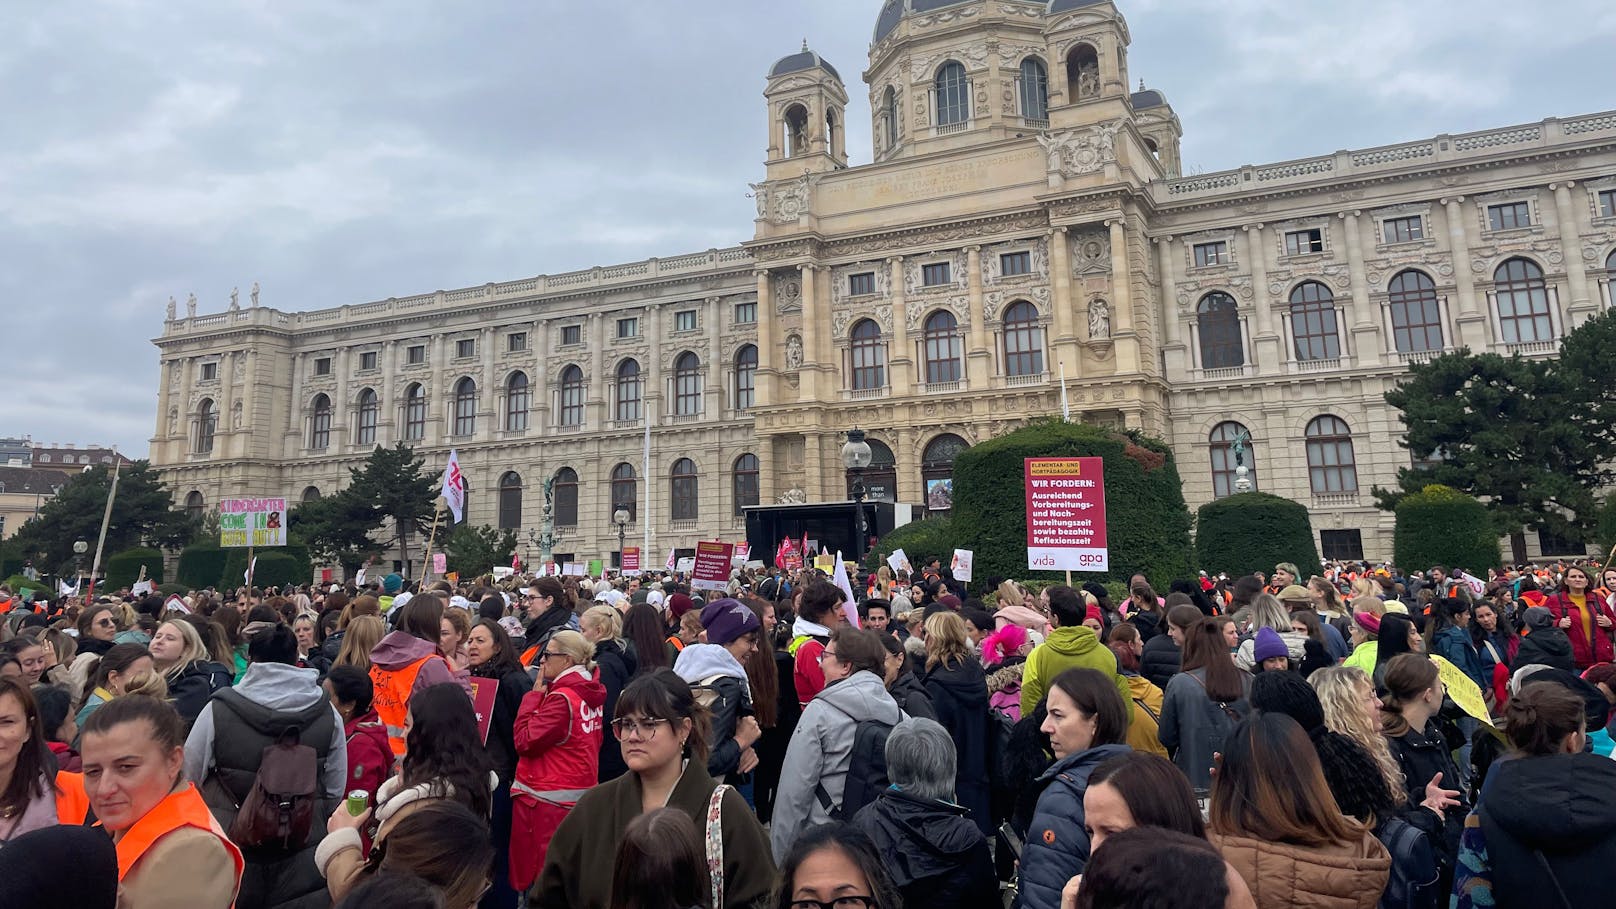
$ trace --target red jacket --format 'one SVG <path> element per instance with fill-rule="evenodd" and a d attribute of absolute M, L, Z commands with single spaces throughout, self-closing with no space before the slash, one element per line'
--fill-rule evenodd
<path fill-rule="evenodd" d="M 1551 597 L 1543 604 L 1553 613 L 1556 622 L 1568 615 L 1571 619 L 1570 627 L 1565 630 L 1572 645 L 1574 660 L 1578 670 L 1584 670 L 1596 663 L 1613 661 L 1612 631 L 1616 631 L 1616 617 L 1592 590 L 1585 594 L 1586 605 L 1593 613 L 1593 641 L 1589 641 L 1585 632 L 1582 613 L 1563 591 Z M 1598 619 L 1602 614 L 1613 622 L 1610 628 L 1599 627 Z"/>
<path fill-rule="evenodd" d="M 364 790 L 373 798 L 382 783 L 392 774 L 395 759 L 389 743 L 385 727 L 374 709 L 363 716 L 357 717 L 345 723 L 346 748 L 348 772 L 346 791 Z"/>
<path fill-rule="evenodd" d="M 512 791 L 513 809 L 509 867 L 512 886 L 520 892 L 530 887 L 543 867 L 548 845 L 555 831 L 580 796 L 596 783 L 600 750 L 603 737 L 606 690 L 598 678 L 598 670 L 592 675 L 578 668 L 563 673 L 545 689 L 535 689 L 524 696 L 514 723 L 514 740 L 518 758 Z"/>

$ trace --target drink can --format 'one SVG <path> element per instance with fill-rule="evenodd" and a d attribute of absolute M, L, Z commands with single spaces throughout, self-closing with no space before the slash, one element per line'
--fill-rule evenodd
<path fill-rule="evenodd" d="M 353 790 L 348 793 L 345 802 L 349 814 L 356 817 L 364 813 L 369 808 L 369 794 L 364 790 Z"/>

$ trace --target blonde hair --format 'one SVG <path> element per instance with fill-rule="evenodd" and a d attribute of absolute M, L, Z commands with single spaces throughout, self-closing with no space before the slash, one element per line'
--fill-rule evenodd
<path fill-rule="evenodd" d="M 580 618 L 581 625 L 597 629 L 601 640 L 621 641 L 623 631 L 623 614 L 615 607 L 608 605 L 596 605 L 586 610 Z"/>
<path fill-rule="evenodd" d="M 1398 763 L 1391 754 L 1377 717 L 1371 716 L 1364 706 L 1366 693 L 1374 691 L 1370 677 L 1359 668 L 1345 666 L 1332 666 L 1317 670 L 1308 679 L 1318 694 L 1323 710 L 1325 725 L 1328 730 L 1347 737 L 1361 746 L 1373 760 L 1380 772 L 1395 804 L 1400 806 L 1407 802 L 1405 780 Z"/>
<path fill-rule="evenodd" d="M 1006 579 L 997 587 L 997 599 L 1001 608 L 1016 605 L 1023 605 L 1024 596 L 1018 584 L 1013 580 Z"/>
<path fill-rule="evenodd" d="M 365 615 L 353 617 L 346 630 L 334 665 L 352 665 L 367 671 L 371 666 L 370 655 L 372 650 L 385 634 L 385 626 L 380 617 Z"/>
<path fill-rule="evenodd" d="M 1350 589 L 1354 598 L 1368 596 L 1374 596 L 1380 586 L 1368 577 L 1364 576 L 1356 579 L 1352 582 Z"/>
<path fill-rule="evenodd" d="M 166 620 L 160 624 L 158 630 L 165 626 L 173 626 L 183 641 L 182 654 L 165 670 L 160 670 L 165 677 L 177 677 L 190 663 L 209 660 L 211 655 L 204 644 L 196 627 L 189 622 L 175 618 Z"/>
<path fill-rule="evenodd" d="M 587 671 L 592 671 L 595 667 L 592 659 L 595 651 L 595 645 L 578 632 L 569 630 L 556 632 L 549 640 L 549 646 L 557 652 L 565 654 Z"/>
<path fill-rule="evenodd" d="M 1385 614 L 1385 603 L 1378 596 L 1359 596 L 1352 599 L 1350 605 L 1353 612 L 1366 612 L 1378 617 Z"/>
<path fill-rule="evenodd" d="M 154 670 L 149 672 L 125 685 L 124 695 L 145 695 L 160 700 L 166 699 L 168 694 L 168 686 L 164 674 Z"/>
<path fill-rule="evenodd" d="M 939 665 L 951 668 L 971 658 L 965 620 L 953 611 L 935 613 L 925 619 L 925 646 L 928 671 Z"/>

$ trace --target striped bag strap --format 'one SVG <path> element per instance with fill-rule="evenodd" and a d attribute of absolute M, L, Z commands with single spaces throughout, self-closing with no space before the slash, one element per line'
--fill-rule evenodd
<path fill-rule="evenodd" d="M 711 884 L 712 904 L 713 909 L 721 909 L 724 905 L 724 867 L 721 812 L 724 795 L 731 787 L 720 783 L 715 787 L 709 802 L 705 830 L 705 851 Z"/>

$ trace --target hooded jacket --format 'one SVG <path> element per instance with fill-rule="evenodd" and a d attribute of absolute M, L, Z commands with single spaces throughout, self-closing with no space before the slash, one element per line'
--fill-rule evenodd
<path fill-rule="evenodd" d="M 1469 629 L 1449 625 L 1437 633 L 1432 642 L 1432 650 L 1457 667 L 1484 691 L 1490 688 L 1492 683 L 1491 675 L 1475 645 Z"/>
<path fill-rule="evenodd" d="M 512 886 L 525 891 L 539 875 L 553 833 L 577 801 L 597 781 L 600 741 L 604 734 L 603 708 L 606 690 L 586 668 L 576 667 L 561 673 L 546 689 L 531 690 L 523 699 L 515 727 L 515 746 L 519 757 L 512 792 L 513 806 L 510 848 L 510 874 Z"/>
<path fill-rule="evenodd" d="M 1311 848 L 1264 841 L 1257 838 L 1209 832 L 1208 838 L 1247 884 L 1257 906 L 1263 909 L 1314 909 L 1327 906 L 1342 909 L 1376 909 L 1390 876 L 1391 858 L 1385 847 L 1367 830 L 1359 841 L 1344 847 Z"/>
<path fill-rule="evenodd" d="M 924 718 L 937 721 L 937 712 L 925 687 L 914 673 L 905 668 L 901 672 L 888 691 L 903 713 L 912 718 Z"/>
<path fill-rule="evenodd" d="M 703 684 L 714 692 L 709 707 L 711 714 L 711 748 L 707 763 L 708 774 L 719 780 L 738 771 L 742 751 L 734 737 L 739 719 L 754 712 L 748 681 L 744 668 L 725 647 L 712 644 L 693 644 L 685 647 L 675 662 L 674 672 L 696 689 Z"/>
<path fill-rule="evenodd" d="M 631 646 L 626 646 L 624 641 L 603 639 L 597 642 L 594 658 L 598 668 L 598 679 L 605 689 L 604 718 L 609 723 L 615 716 L 615 706 L 623 689 L 639 668 L 637 658 Z M 620 745 L 614 735 L 606 734 L 602 740 L 597 780 L 603 783 L 628 771 L 622 757 Z"/>
<path fill-rule="evenodd" d="M 903 905 L 927 909 L 972 909 L 998 904 L 999 890 L 986 836 L 966 816 L 966 810 L 952 803 L 920 798 L 894 788 L 883 793 L 854 817 L 851 824 L 869 835 L 903 899 Z"/>
<path fill-rule="evenodd" d="M 402 670 L 415 661 L 438 655 L 436 644 L 415 637 L 403 631 L 393 631 L 384 636 L 371 651 L 372 666 L 391 672 Z M 460 684 L 470 698 L 472 693 L 469 683 L 469 671 L 451 669 L 447 661 L 440 659 L 425 659 L 411 689 L 411 696 L 435 684 L 454 683 Z"/>
<path fill-rule="evenodd" d="M 188 727 L 193 724 L 215 691 L 231 686 L 234 670 L 218 662 L 202 660 L 197 660 L 183 666 L 172 676 L 166 679 L 169 699 Z"/>
<path fill-rule="evenodd" d="M 1059 759 L 1041 775 L 1035 785 L 1041 787 L 1021 858 L 1020 905 L 1023 909 L 1059 909 L 1062 889 L 1072 877 L 1082 873 L 1090 854 L 1090 840 L 1085 825 L 1084 797 L 1090 777 L 1097 766 L 1112 757 L 1130 752 L 1127 745 L 1106 743 Z"/>
<path fill-rule="evenodd" d="M 1590 753 L 1519 758 L 1495 764 L 1487 782 L 1487 789 L 1472 823 L 1467 822 L 1456 893 L 1464 894 L 1466 877 L 1481 877 L 1491 883 L 1492 903 L 1471 899 L 1475 906 L 1495 905 L 1501 909 L 1558 904 L 1557 892 L 1565 894 L 1572 909 L 1608 905 L 1610 870 L 1616 866 L 1616 802 L 1610 795 L 1616 788 L 1616 762 Z"/>
<path fill-rule="evenodd" d="M 989 778 L 990 731 L 988 710 L 989 699 L 984 671 L 974 658 L 968 657 L 952 666 L 940 664 L 928 671 L 923 682 L 937 714 L 937 720 L 950 734 L 955 743 L 957 766 L 955 789 L 955 801 L 970 812 L 971 819 L 986 837 L 993 832 Z"/>
<path fill-rule="evenodd" d="M 871 720 L 895 726 L 904 717 L 879 677 L 868 671 L 857 671 L 845 679 L 826 686 L 807 706 L 799 720 L 787 750 L 771 822 L 772 850 L 777 862 L 783 859 L 800 831 L 832 820 L 830 813 L 815 796 L 816 786 L 823 786 L 833 805 L 840 805 L 858 723 Z"/>
<path fill-rule="evenodd" d="M 793 622 L 792 639 L 788 649 L 794 660 L 793 684 L 800 703 L 806 710 L 807 705 L 825 686 L 824 674 L 819 661 L 831 634 L 830 629 L 799 616 Z"/>
<path fill-rule="evenodd" d="M 1509 666 L 1512 672 L 1524 666 L 1538 664 L 1573 672 L 1576 668 L 1572 644 L 1564 630 L 1554 626 L 1534 630 L 1522 637 L 1515 657 Z"/>
<path fill-rule="evenodd" d="M 387 739 L 385 728 L 375 711 L 371 711 L 362 716 L 354 717 L 344 725 L 348 769 L 346 791 L 363 790 L 373 796 L 393 771 L 395 759 Z"/>
<path fill-rule="evenodd" d="M 1307 635 L 1291 631 L 1278 631 L 1277 633 L 1286 646 L 1287 654 L 1292 666 L 1300 668 L 1308 655 L 1306 644 L 1309 639 Z M 1255 636 L 1241 642 L 1236 652 L 1235 663 L 1241 669 L 1247 672 L 1252 672 L 1255 664 L 1254 656 Z"/>
<path fill-rule="evenodd" d="M 1113 677 L 1125 704 L 1131 703 L 1130 690 L 1119 669 L 1115 655 L 1101 643 L 1093 630 L 1085 626 L 1077 625 L 1056 628 L 1046 640 L 1029 654 L 1023 676 L 1021 695 L 1021 716 L 1030 716 L 1044 697 L 1052 680 L 1065 670 L 1073 668 L 1093 668 Z"/>

